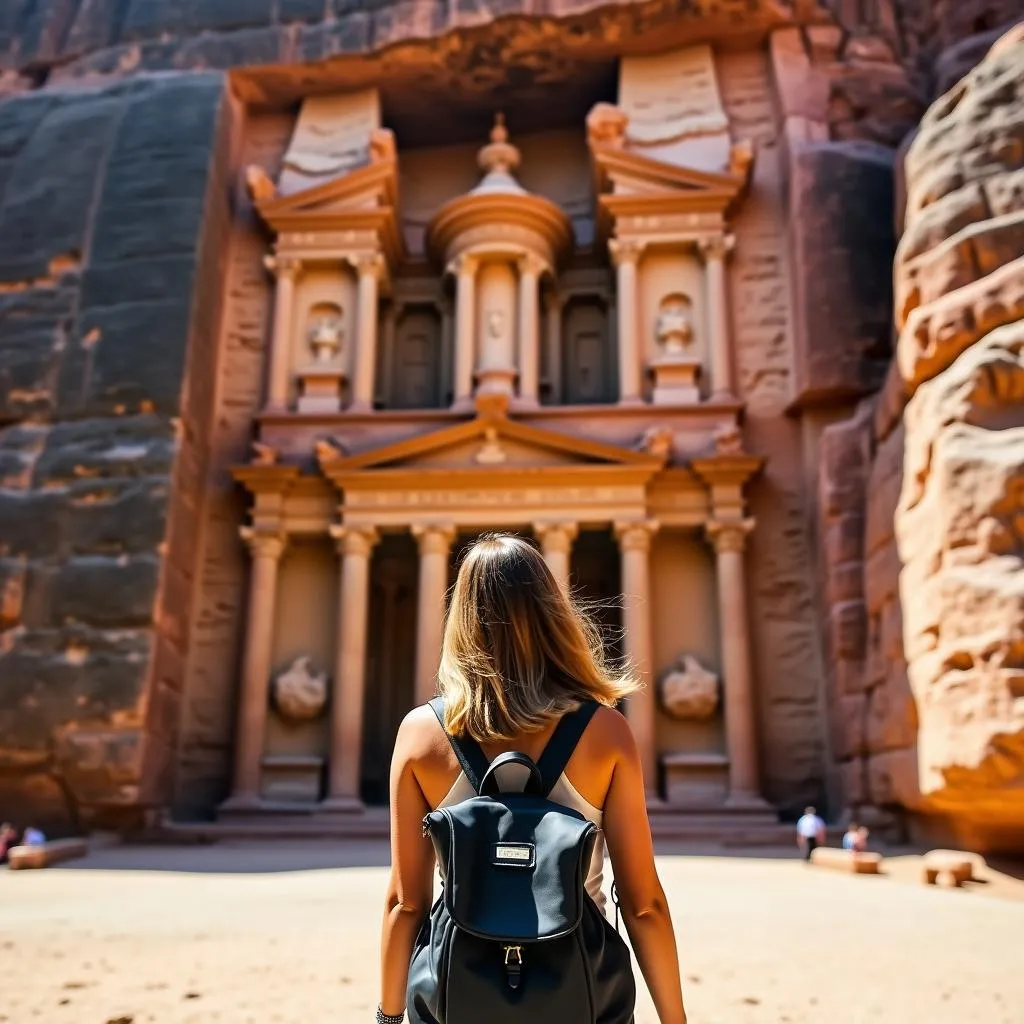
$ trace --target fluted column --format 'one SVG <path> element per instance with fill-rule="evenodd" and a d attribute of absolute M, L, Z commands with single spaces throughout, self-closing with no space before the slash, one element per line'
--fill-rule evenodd
<path fill-rule="evenodd" d="M 450 548 L 455 536 L 455 529 L 450 525 L 413 525 L 412 531 L 419 545 L 419 574 L 415 679 L 415 704 L 427 703 L 436 694 L 436 679 L 444 627 L 445 597 L 448 585 Z"/>
<path fill-rule="evenodd" d="M 330 723 L 330 757 L 327 808 L 344 809 L 358 808 L 366 678 L 366 658 L 368 635 L 370 566 L 373 548 L 380 537 L 374 528 L 337 525 L 330 528 L 340 557 L 340 583 L 337 636 Z"/>
<path fill-rule="evenodd" d="M 273 410 L 284 410 L 288 408 L 291 362 L 291 347 L 294 312 L 295 285 L 301 269 L 301 262 L 294 257 L 278 256 L 267 256 L 264 261 L 265 265 L 276 277 L 274 313 L 269 359 L 266 406 Z"/>
<path fill-rule="evenodd" d="M 736 520 L 712 520 L 705 529 L 716 551 L 719 623 L 720 622 L 726 741 L 729 760 L 730 805 L 761 804 L 756 733 L 756 717 L 752 680 L 744 553 L 746 538 L 755 524 L 752 519 Z"/>
<path fill-rule="evenodd" d="M 288 540 L 283 532 L 243 527 L 240 532 L 250 551 L 251 565 L 240 693 L 238 699 L 233 793 L 226 806 L 238 808 L 257 805 L 260 797 L 261 762 L 266 728 L 279 563 Z"/>
<path fill-rule="evenodd" d="M 519 316 L 519 400 L 522 405 L 533 406 L 538 405 L 539 355 L 539 280 L 545 264 L 536 255 L 526 254 L 519 259 Z"/>
<path fill-rule="evenodd" d="M 637 269 L 642 250 L 639 243 L 614 240 L 609 242 L 609 248 L 617 270 L 617 333 L 619 364 L 619 399 L 621 404 L 635 404 L 642 402 L 640 364 L 641 360 L 638 302 Z"/>
<path fill-rule="evenodd" d="M 652 625 L 650 615 L 650 544 L 658 524 L 651 520 L 615 523 L 615 534 L 620 548 L 625 652 L 634 670 L 645 686 L 628 698 L 626 713 L 634 734 L 641 760 L 645 785 L 649 798 L 657 797 L 656 711 L 654 691 L 650 680 L 652 665 Z"/>
<path fill-rule="evenodd" d="M 574 522 L 548 522 L 534 524 L 534 532 L 540 541 L 544 558 L 553 575 L 564 588 L 569 588 L 571 555 L 573 543 L 578 533 L 578 524 Z"/>
<path fill-rule="evenodd" d="M 385 266 L 383 257 L 377 253 L 358 256 L 352 260 L 358 276 L 357 315 L 355 361 L 353 373 L 352 398 L 349 408 L 353 411 L 370 411 L 373 407 L 374 377 L 376 362 L 376 354 L 378 323 L 378 285 Z"/>
<path fill-rule="evenodd" d="M 725 398 L 735 397 L 729 327 L 729 305 L 725 261 L 734 244 L 734 237 L 730 235 L 716 235 L 703 240 L 698 244 L 704 260 L 707 291 L 708 326 L 711 361 L 711 383 L 713 396 Z"/>
<path fill-rule="evenodd" d="M 479 265 L 478 257 L 464 253 L 454 264 L 456 279 L 455 342 L 454 393 L 453 408 L 467 409 L 472 407 L 476 322 L 476 276 Z"/>

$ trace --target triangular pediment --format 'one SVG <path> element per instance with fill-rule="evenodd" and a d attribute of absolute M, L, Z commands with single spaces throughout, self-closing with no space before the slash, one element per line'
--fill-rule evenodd
<path fill-rule="evenodd" d="M 662 467 L 664 461 L 652 455 L 536 427 L 499 417 L 482 416 L 477 419 L 352 455 L 321 459 L 321 468 L 332 477 L 367 472 L 370 476 L 391 471 L 412 471 L 442 474 L 472 470 L 484 474 L 579 467 L 631 467 L 656 471 Z"/>
<path fill-rule="evenodd" d="M 307 225 L 323 222 L 331 223 L 348 215 L 359 215 L 371 210 L 394 208 L 397 204 L 397 167 L 394 159 L 388 158 L 350 172 L 328 182 L 284 196 L 273 196 L 257 200 L 257 210 L 266 223 L 278 231 L 300 224 Z"/>

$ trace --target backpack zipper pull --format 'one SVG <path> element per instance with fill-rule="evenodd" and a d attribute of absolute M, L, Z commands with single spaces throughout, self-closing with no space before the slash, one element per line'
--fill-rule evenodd
<path fill-rule="evenodd" d="M 522 946 L 504 946 L 504 962 L 507 983 L 511 989 L 515 990 L 520 987 L 522 980 Z"/>

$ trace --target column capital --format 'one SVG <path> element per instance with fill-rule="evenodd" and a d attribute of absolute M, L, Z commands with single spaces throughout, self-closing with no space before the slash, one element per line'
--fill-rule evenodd
<path fill-rule="evenodd" d="M 303 260 L 299 257 L 290 255 L 274 254 L 264 256 L 263 262 L 266 269 L 278 278 L 289 278 L 293 280 L 297 279 L 303 269 Z"/>
<path fill-rule="evenodd" d="M 456 536 L 456 530 L 453 524 L 413 524 L 410 531 L 417 541 L 420 555 L 433 554 L 442 554 L 447 555 Z"/>
<path fill-rule="evenodd" d="M 280 559 L 287 545 L 288 538 L 283 529 L 268 529 L 264 527 L 242 526 L 239 530 L 239 534 L 248 547 L 252 558 L 267 557 L 276 561 Z"/>
<path fill-rule="evenodd" d="M 373 526 L 349 526 L 341 524 L 332 524 L 329 529 L 330 536 L 334 539 L 337 551 L 343 556 L 356 555 L 368 558 L 380 538 L 379 531 Z"/>
<path fill-rule="evenodd" d="M 723 262 L 734 249 L 736 240 L 734 234 L 724 232 L 719 234 L 703 237 L 697 241 L 697 248 L 705 262 L 715 260 Z"/>
<path fill-rule="evenodd" d="M 660 525 L 657 520 L 649 519 L 634 521 L 615 521 L 614 526 L 614 534 L 621 550 L 640 550 L 645 551 L 649 550 L 652 537 L 657 531 Z"/>
<path fill-rule="evenodd" d="M 624 263 L 638 263 L 645 247 L 644 243 L 637 240 L 611 239 L 608 243 L 609 252 L 613 262 L 617 267 Z"/>
<path fill-rule="evenodd" d="M 711 519 L 705 525 L 705 531 L 708 538 L 714 546 L 716 553 L 731 552 L 742 553 L 745 547 L 747 537 L 752 531 L 755 525 L 755 520 L 752 516 L 741 519 Z"/>
<path fill-rule="evenodd" d="M 549 267 L 548 263 L 535 253 L 529 252 L 520 255 L 517 259 L 517 267 L 521 276 L 529 275 L 535 277 L 540 277 Z"/>
<path fill-rule="evenodd" d="M 463 253 L 450 261 L 446 268 L 446 273 L 450 273 L 460 277 L 467 276 L 475 276 L 480 266 L 481 260 L 478 254 L 472 253 Z"/>
<path fill-rule="evenodd" d="M 353 267 L 359 276 L 372 276 L 378 279 L 384 275 L 386 268 L 386 263 L 382 254 L 378 252 L 365 253 L 346 254 L 343 260 Z"/>
<path fill-rule="evenodd" d="M 540 541 L 545 553 L 558 552 L 570 555 L 573 542 L 579 534 L 579 524 L 574 521 L 558 521 L 556 522 L 538 522 L 533 524 L 533 531 Z"/>

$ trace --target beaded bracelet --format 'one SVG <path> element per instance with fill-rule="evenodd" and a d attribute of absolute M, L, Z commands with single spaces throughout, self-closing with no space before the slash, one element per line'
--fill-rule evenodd
<path fill-rule="evenodd" d="M 401 1024 L 404 1020 L 404 1012 L 397 1015 L 386 1015 L 379 1005 L 376 1012 L 376 1018 L 377 1024 Z"/>

